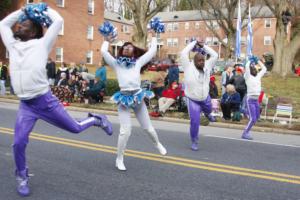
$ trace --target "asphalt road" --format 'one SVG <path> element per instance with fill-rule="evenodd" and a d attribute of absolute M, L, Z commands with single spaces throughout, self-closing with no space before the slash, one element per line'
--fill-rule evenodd
<path fill-rule="evenodd" d="M 189 149 L 188 124 L 153 121 L 161 141 L 167 147 L 168 155 L 164 157 L 159 155 L 147 136 L 134 120 L 133 132 L 129 140 L 127 154 L 125 158 L 126 172 L 120 172 L 114 167 L 117 139 L 119 126 L 117 116 L 108 116 L 113 123 L 115 132 L 113 136 L 108 136 L 97 127 L 93 127 L 78 135 L 72 134 L 57 128 L 42 121 L 38 121 L 33 131 L 27 151 L 28 166 L 33 176 L 30 180 L 32 195 L 27 199 L 38 200 L 122 200 L 178 199 L 201 200 L 269 200 L 300 200 L 300 137 L 296 136 L 267 133 L 254 133 L 255 140 L 252 142 L 240 140 L 241 130 L 235 130 L 209 127 L 201 127 L 200 148 L 199 152 L 194 152 Z M 0 108 L 0 200 L 11 200 L 22 199 L 15 193 L 14 163 L 12 155 L 13 130 L 17 108 L 16 104 L 1 103 Z M 87 115 L 81 112 L 70 112 L 72 116 L 79 118 Z"/>

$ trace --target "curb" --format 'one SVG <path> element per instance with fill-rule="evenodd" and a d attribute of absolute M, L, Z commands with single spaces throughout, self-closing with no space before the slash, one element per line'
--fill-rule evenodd
<path fill-rule="evenodd" d="M 269 132 L 281 134 L 300 135 L 300 131 L 289 130 L 285 129 L 266 127 L 256 127 L 255 125 L 252 129 L 253 131 L 264 132 Z M 69 106 L 65 108 L 70 111 L 92 112 L 98 113 L 101 112 L 101 114 L 111 115 L 116 116 L 118 115 L 117 111 L 102 110 L 90 108 L 83 108 L 77 107 Z M 211 123 L 208 125 L 212 127 L 223 128 L 227 128 L 232 129 L 243 130 L 245 127 L 245 125 L 233 124 L 218 122 L 213 122 L 215 123 Z M 162 117 L 156 118 L 151 117 L 150 116 L 151 120 L 157 121 L 174 122 L 178 123 L 189 124 L 190 122 L 189 120 L 185 119 L 181 119 L 166 117 L 160 118 Z M 10 103 L 19 104 L 19 100 L 12 99 L 0 98 L 0 102 Z M 134 114 L 130 115 L 134 117 Z"/>

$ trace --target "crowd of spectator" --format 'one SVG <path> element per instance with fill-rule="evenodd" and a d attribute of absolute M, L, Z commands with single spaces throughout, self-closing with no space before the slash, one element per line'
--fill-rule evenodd
<path fill-rule="evenodd" d="M 52 92 L 60 101 L 67 104 L 72 102 L 87 103 L 91 103 L 91 104 L 103 101 L 103 98 L 106 85 L 106 68 L 103 63 L 99 63 L 99 67 L 97 69 L 95 74 L 89 73 L 87 68 L 83 62 L 78 65 L 71 63 L 68 66 L 66 63 L 62 63 L 60 67 L 56 70 L 55 62 L 53 62 L 49 57 L 46 68 L 49 82 Z"/>

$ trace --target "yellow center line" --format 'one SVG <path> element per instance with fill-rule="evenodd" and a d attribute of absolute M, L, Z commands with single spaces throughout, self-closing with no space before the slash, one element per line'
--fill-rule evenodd
<path fill-rule="evenodd" d="M 296 184 L 300 184 L 300 176 L 291 175 L 287 174 L 257 170 L 226 165 L 212 163 L 194 160 L 171 156 L 163 156 L 156 154 L 131 150 L 126 150 L 125 155 L 137 158 L 165 163 L 170 164 L 193 168 L 225 173 L 257 178 L 290 183 Z M 60 144 L 74 147 L 115 154 L 117 149 L 114 147 L 75 140 L 56 137 L 46 135 L 42 135 L 37 133 L 32 133 L 30 137 L 37 140 Z M 13 129 L 4 128 L 0 127 L 0 131 L 7 134 L 13 134 Z M 254 174 L 259 173 L 261 174 Z"/>

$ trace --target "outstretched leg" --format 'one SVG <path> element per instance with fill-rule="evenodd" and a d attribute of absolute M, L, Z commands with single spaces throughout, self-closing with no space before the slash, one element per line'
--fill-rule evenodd
<path fill-rule="evenodd" d="M 146 132 L 149 136 L 158 150 L 159 150 L 160 154 L 165 155 L 167 154 L 167 152 L 163 145 L 160 142 L 158 138 L 158 136 L 153 126 L 152 125 L 148 112 L 147 108 L 144 102 L 143 101 L 140 105 L 136 106 L 136 107 L 134 110 L 136 116 L 141 126 Z"/>

